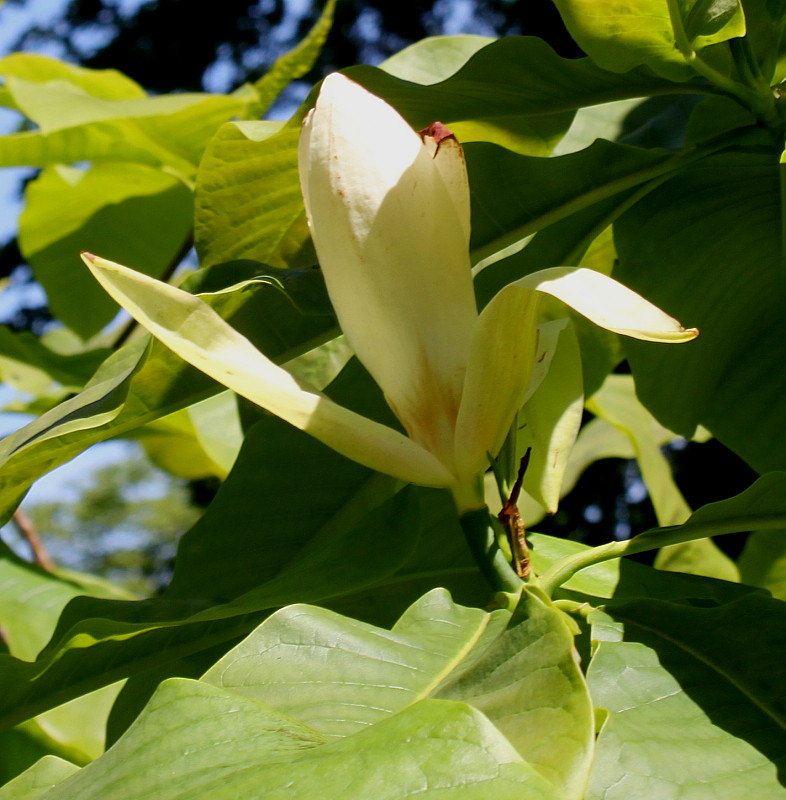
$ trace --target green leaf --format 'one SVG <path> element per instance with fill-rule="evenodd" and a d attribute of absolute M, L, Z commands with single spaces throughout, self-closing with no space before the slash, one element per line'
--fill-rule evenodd
<path fill-rule="evenodd" d="M 691 60 L 705 48 L 745 35 L 745 18 L 739 0 L 639 0 L 633 3 L 622 0 L 554 0 L 569 31 L 578 44 L 600 67 L 615 72 L 625 72 L 645 64 L 662 77 L 682 82 L 695 74 L 691 68 Z"/>
<path fill-rule="evenodd" d="M 99 692 L 81 697 L 10 731 L 4 731 L 0 736 L 0 778 L 7 780 L 17 774 L 29 764 L 48 753 L 60 755 L 78 763 L 84 763 L 103 752 L 104 728 L 108 713 L 119 687 L 107 687 Z M 51 636 L 61 611 L 70 600 L 85 593 L 85 588 L 77 583 L 40 569 L 8 554 L 0 561 L 0 627 L 11 655 L 32 662 Z"/>
<path fill-rule="evenodd" d="M 628 192 L 671 173 L 682 165 L 684 158 L 664 151 L 654 151 L 598 140 L 586 150 L 550 159 L 539 158 L 512 153 L 492 144 L 472 144 L 465 147 L 472 195 L 472 213 L 473 223 L 471 244 L 476 270 L 481 269 L 477 280 L 483 300 L 520 275 L 520 266 L 514 255 L 523 249 L 531 235 L 595 204 L 612 198 L 624 208 Z M 522 195 L 522 185 L 528 186 L 526 195 Z"/>
<path fill-rule="evenodd" d="M 674 481 L 670 465 L 661 449 L 663 442 L 677 437 L 664 430 L 635 396 L 635 388 L 632 377 L 628 375 L 610 375 L 604 383 L 603 387 L 588 400 L 586 408 L 598 417 L 613 425 L 630 439 L 641 474 L 654 507 L 659 526 L 679 525 L 690 516 L 691 510 Z"/>
<path fill-rule="evenodd" d="M 46 169 L 26 187 L 26 205 L 20 218 L 19 243 L 22 251 L 46 291 L 49 304 L 56 316 L 85 339 L 99 332 L 117 314 L 117 307 L 85 269 L 78 258 L 79 251 L 90 250 L 138 265 L 144 273 L 159 276 L 178 259 L 190 234 L 192 213 L 191 192 L 181 181 L 159 170 L 142 165 L 124 164 L 103 164 L 84 170 L 62 166 Z"/>
<path fill-rule="evenodd" d="M 748 584 L 766 589 L 780 600 L 786 600 L 786 529 L 780 530 L 756 531 L 750 534 L 738 561 L 740 580 Z"/>
<path fill-rule="evenodd" d="M 276 267 L 305 266 L 316 263 L 308 232 L 298 176 L 297 155 L 299 128 L 284 127 L 274 122 L 232 122 L 222 127 L 210 143 L 201 162 L 197 180 L 195 203 L 195 239 L 201 262 L 205 266 L 238 258 L 255 259 Z"/>
<path fill-rule="evenodd" d="M 389 102 L 418 130 L 439 119 L 453 130 L 461 142 L 489 141 L 517 152 L 533 155 L 547 155 L 569 126 L 574 111 L 579 107 L 674 90 L 673 84 L 644 71 L 615 75 L 599 68 L 588 59 L 561 59 L 541 38 L 513 36 L 497 40 L 478 50 L 456 73 L 433 85 L 419 86 L 399 80 L 378 69 L 367 67 L 354 67 L 346 71 L 349 76 Z"/>
<path fill-rule="evenodd" d="M 159 167 L 165 157 L 156 147 L 145 146 L 144 142 L 135 142 L 123 131 L 113 130 L 111 126 L 88 125 L 47 134 L 32 131 L 0 136 L 0 167 L 25 166 L 45 166 L 83 161 L 98 163 L 109 161 L 131 161 Z"/>
<path fill-rule="evenodd" d="M 416 42 L 394 54 L 379 65 L 381 69 L 399 79 L 425 85 L 438 83 L 448 78 L 466 64 L 469 59 L 485 46 L 493 42 L 494 38 L 476 35 L 451 35 L 427 37 Z"/>
<path fill-rule="evenodd" d="M 610 800 L 642 796 L 656 800 L 673 798 L 676 785 L 685 800 L 711 798 L 786 798 L 783 780 L 778 779 L 786 763 L 786 708 L 781 691 L 786 675 L 782 654 L 786 645 L 786 603 L 754 593 L 713 609 L 650 601 L 610 606 L 606 609 L 615 622 L 593 614 L 595 638 L 601 641 L 589 667 L 588 678 L 594 702 L 610 712 L 599 738 L 587 799 Z"/>
<path fill-rule="evenodd" d="M 194 480 L 211 476 L 226 478 L 237 456 L 243 438 L 238 415 L 236 396 L 230 392 L 223 392 L 145 426 L 137 435 L 150 459 L 162 469 L 183 479 Z"/>
<path fill-rule="evenodd" d="M 581 602 L 587 601 L 595 605 L 601 600 L 613 598 L 622 599 L 647 597 L 681 602 L 688 600 L 707 600 L 719 603 L 726 602 L 753 591 L 752 587 L 697 575 L 662 571 L 628 559 L 616 559 L 599 563 L 582 570 L 562 584 L 557 596 L 571 598 Z M 528 540 L 532 546 L 531 558 L 535 574 L 543 574 L 551 567 L 565 558 L 588 552 L 591 548 L 577 542 L 530 532 Z"/>
<path fill-rule="evenodd" d="M 786 527 L 786 503 L 784 491 L 786 487 L 786 473 L 774 472 L 761 477 L 750 487 L 739 495 L 723 501 L 708 504 L 700 508 L 683 525 L 651 529 L 624 541 L 610 542 L 567 557 L 549 568 L 541 578 L 541 585 L 545 591 L 552 591 L 562 585 L 580 570 L 604 561 L 651 550 L 670 545 L 702 539 L 721 534 L 761 529 L 778 529 Z"/>
<path fill-rule="evenodd" d="M 37 83 L 46 83 L 52 81 L 61 81 L 66 82 L 92 96 L 108 100 L 121 100 L 143 98 L 147 95 L 142 87 L 123 73 L 112 69 L 101 70 L 89 69 L 46 56 L 32 53 L 13 53 L 0 59 L 0 75 L 7 77 L 14 77 Z"/>
<path fill-rule="evenodd" d="M 48 347 L 48 341 L 25 331 L 13 332 L 3 325 L 0 329 L 0 374 L 4 383 L 39 397 L 82 388 L 110 352 L 104 348 L 96 348 L 81 352 L 63 352 Z"/>
<path fill-rule="evenodd" d="M 51 636 L 60 613 L 70 599 L 84 593 L 79 585 L 46 572 L 35 566 L 15 557 L 7 550 L 0 561 L 0 625 L 3 631 L 3 638 L 11 654 L 25 660 L 33 660 Z"/>
<path fill-rule="evenodd" d="M 42 83 L 11 75 L 5 85 L 19 110 L 39 125 L 41 131 L 0 138 L 0 163 L 6 166 L 14 164 L 44 164 L 105 159 L 131 160 L 168 167 L 184 178 L 191 179 L 208 141 L 222 123 L 244 111 L 247 101 L 239 96 L 196 94 L 180 94 L 110 99 L 93 95 L 73 83 L 57 80 Z"/>
<path fill-rule="evenodd" d="M 60 758 L 52 756 L 45 756 L 21 775 L 0 788 L 0 800 L 37 800 L 45 795 L 54 786 L 78 771 L 78 767 Z"/>
<path fill-rule="evenodd" d="M 786 448 L 782 440 L 771 433 L 786 427 L 786 405 L 780 400 L 786 392 L 786 376 L 780 366 L 786 358 L 786 319 L 782 312 L 785 298 L 782 277 L 781 191 L 776 160 L 766 153 L 744 152 L 714 156 L 681 172 L 641 201 L 621 218 L 615 227 L 619 261 L 614 276 L 690 326 L 700 327 L 701 335 L 696 341 L 678 348 L 660 348 L 624 342 L 641 400 L 663 425 L 689 439 L 699 423 L 760 472 L 786 468 Z"/>
<path fill-rule="evenodd" d="M 319 18 L 307 35 L 295 48 L 276 59 L 267 73 L 254 83 L 254 88 L 258 94 L 258 101 L 251 103 L 246 112 L 247 117 L 260 117 L 265 114 L 284 88 L 292 81 L 302 77 L 312 68 L 326 40 L 332 26 L 336 0 L 327 0 Z"/>
<path fill-rule="evenodd" d="M 573 327 L 569 323 L 560 333 L 556 351 L 544 380 L 520 412 L 518 421 L 517 454 L 523 455 L 528 447 L 532 448 L 530 461 L 524 478 L 524 489 L 549 513 L 556 513 L 569 456 L 580 427 L 583 413 L 583 387 L 579 346 Z"/>
<path fill-rule="evenodd" d="M 526 759 L 561 790 L 560 797 L 579 798 L 582 794 L 592 746 L 593 721 L 580 672 L 573 657 L 573 634 L 561 614 L 535 595 L 525 592 L 512 619 L 507 611 L 484 612 L 455 605 L 444 590 L 435 590 L 413 605 L 389 632 L 315 608 L 293 606 L 278 612 L 205 674 L 204 680 L 278 708 L 327 736 L 347 737 L 397 713 L 425 697 L 466 701 L 486 715 Z"/>
<path fill-rule="evenodd" d="M 523 761 L 483 715 L 460 703 L 425 701 L 347 739 L 327 743 L 317 733 L 258 703 L 196 681 L 170 680 L 163 684 L 138 720 L 108 754 L 51 790 L 50 800 L 85 800 L 111 798 L 173 800 L 178 797 L 217 800 L 262 794 L 268 798 L 391 799 L 413 794 L 447 800 L 482 800 L 491 796 L 501 799 L 558 800 L 558 794 Z"/>

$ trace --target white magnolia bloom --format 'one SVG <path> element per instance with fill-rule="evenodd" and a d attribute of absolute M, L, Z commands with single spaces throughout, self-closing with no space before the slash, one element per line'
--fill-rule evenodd
<path fill-rule="evenodd" d="M 613 279 L 587 269 L 562 267 L 543 270 L 503 288 L 479 315 L 476 307 L 469 258 L 470 211 L 469 190 L 461 146 L 443 126 L 423 135 L 416 133 L 390 105 L 339 73 L 325 78 L 315 108 L 304 120 L 299 157 L 301 184 L 311 232 L 332 304 L 351 347 L 382 390 L 408 436 L 341 407 L 272 363 L 197 297 L 86 253 L 84 260 L 111 295 L 141 323 L 179 355 L 220 382 L 360 463 L 410 482 L 452 490 L 462 511 L 483 504 L 476 487 L 491 454 L 497 453 L 526 394 L 537 350 L 537 311 L 540 292 L 554 296 L 604 328 L 639 339 L 663 342 L 686 342 L 697 335 Z"/>

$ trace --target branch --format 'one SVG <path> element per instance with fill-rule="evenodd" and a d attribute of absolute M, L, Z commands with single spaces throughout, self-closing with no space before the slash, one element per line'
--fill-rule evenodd
<path fill-rule="evenodd" d="M 54 571 L 56 565 L 47 551 L 36 529 L 28 515 L 21 508 L 17 508 L 13 515 L 13 520 L 18 531 L 27 542 L 32 550 L 34 563 L 43 569 L 49 572 Z"/>

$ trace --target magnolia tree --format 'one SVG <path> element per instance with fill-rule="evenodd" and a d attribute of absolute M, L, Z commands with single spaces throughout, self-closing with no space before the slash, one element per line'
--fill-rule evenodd
<path fill-rule="evenodd" d="M 16 54 L 0 60 L 2 102 L 25 118 L 24 131 L 0 138 L 0 165 L 41 167 L 26 189 L 19 244 L 60 323 L 42 337 L 0 332 L 1 374 L 40 416 L 0 444 L 0 502 L 8 519 L 34 480 L 99 441 L 132 435 L 175 475 L 223 479 L 213 503 L 180 541 L 171 582 L 159 596 L 139 599 L 98 578 L 27 563 L 3 545 L 0 567 L 2 800 L 283 797 L 571 800 L 786 798 L 786 466 L 786 328 L 780 162 L 786 127 L 779 83 L 786 75 L 779 53 L 786 4 L 777 0 L 641 0 L 556 0 L 564 21 L 587 57 L 566 61 L 537 38 L 442 37 L 421 41 L 376 68 L 356 67 L 326 77 L 288 122 L 259 120 L 285 86 L 309 70 L 330 27 L 333 1 L 307 38 L 257 82 L 227 95 L 152 96 L 119 72 L 86 70 L 39 56 Z M 636 458 L 661 527 L 593 548 L 536 533 L 589 464 L 606 457 Z M 677 437 L 720 440 L 761 475 L 745 492 L 692 511 L 679 491 L 661 447 Z M 751 531 L 736 562 L 720 551 L 711 536 Z M 198 269 L 174 272 L 194 244 Z M 623 557 L 657 550 L 653 568 Z"/>

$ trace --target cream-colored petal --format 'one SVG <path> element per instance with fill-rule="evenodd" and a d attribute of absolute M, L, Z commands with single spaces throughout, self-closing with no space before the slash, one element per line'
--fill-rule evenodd
<path fill-rule="evenodd" d="M 496 456 L 526 395 L 537 353 L 537 314 L 539 299 L 537 292 L 511 284 L 501 290 L 487 305 L 479 316 L 475 327 L 468 370 L 456 428 L 455 443 L 457 472 L 463 478 L 483 473 L 489 465 L 489 455 Z"/>
<path fill-rule="evenodd" d="M 568 305 L 599 326 L 617 333 L 641 340 L 666 343 L 677 343 L 690 341 L 698 335 L 698 329 L 685 329 L 679 322 L 633 291 L 613 279 L 593 270 L 569 267 L 556 267 L 539 271 L 516 281 L 510 285 L 537 290 L 555 297 Z"/>
<path fill-rule="evenodd" d="M 114 263 L 89 254 L 83 254 L 83 259 L 93 274 L 110 295 L 152 334 L 186 361 L 224 385 L 298 428 L 305 431 L 345 456 L 369 467 L 404 480 L 428 486 L 444 487 L 452 484 L 453 478 L 431 453 L 398 432 L 338 405 L 321 394 L 303 387 L 287 372 L 273 363 L 254 347 L 251 342 L 232 328 L 203 300 L 179 289 Z"/>
<path fill-rule="evenodd" d="M 301 182 L 315 246 L 334 308 L 351 347 L 384 391 L 389 403 L 412 437 L 449 464 L 453 430 L 464 379 L 472 326 L 477 316 L 468 255 L 468 229 L 465 218 L 466 197 L 456 202 L 456 192 L 468 193 L 468 186 L 447 185 L 442 171 L 417 133 L 387 104 L 341 74 L 334 74 L 325 79 L 314 111 L 305 120 L 300 149 Z M 440 158 L 460 157 L 460 148 L 451 146 L 440 152 Z"/>
<path fill-rule="evenodd" d="M 423 142 L 427 150 L 431 154 L 435 165 L 439 170 L 448 193 L 452 200 L 468 241 L 470 236 L 471 213 L 469 188 L 467 170 L 463 150 L 455 136 L 444 126 L 439 126 L 440 136 L 423 135 Z"/>

